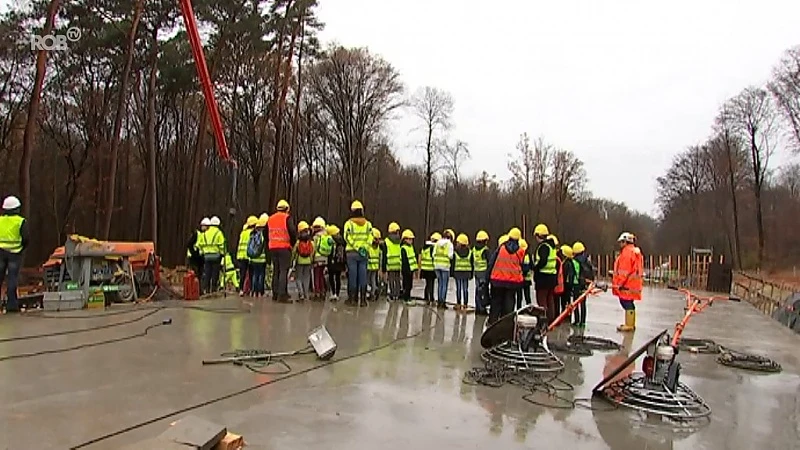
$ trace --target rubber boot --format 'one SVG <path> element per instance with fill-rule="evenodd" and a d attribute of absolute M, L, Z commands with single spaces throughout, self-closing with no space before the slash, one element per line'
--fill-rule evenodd
<path fill-rule="evenodd" d="M 636 314 L 635 310 L 625 310 L 625 324 L 617 327 L 617 331 L 622 332 L 631 332 L 635 330 Z"/>

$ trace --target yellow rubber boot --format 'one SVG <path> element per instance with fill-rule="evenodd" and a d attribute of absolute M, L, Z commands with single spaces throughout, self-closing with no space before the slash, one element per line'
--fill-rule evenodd
<path fill-rule="evenodd" d="M 625 324 L 617 327 L 617 330 L 621 332 L 630 332 L 635 330 L 636 314 L 635 310 L 625 310 Z"/>

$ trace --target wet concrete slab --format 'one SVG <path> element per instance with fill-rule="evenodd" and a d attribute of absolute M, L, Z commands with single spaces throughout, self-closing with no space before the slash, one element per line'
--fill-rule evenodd
<path fill-rule="evenodd" d="M 696 430 L 655 423 L 627 410 L 605 411 L 542 408 L 522 400 L 525 391 L 515 386 L 493 388 L 462 383 L 464 373 L 481 364 L 479 338 L 485 320 L 481 316 L 380 302 L 364 309 L 337 304 L 327 315 L 326 325 L 339 346 L 332 364 L 306 372 L 321 364 L 313 355 L 290 357 L 291 378 L 114 436 L 85 448 L 114 449 L 160 434 L 175 420 L 190 413 L 220 424 L 241 435 L 252 449 L 564 448 L 587 449 L 800 449 L 800 337 L 745 304 L 718 303 L 692 319 L 684 336 L 715 339 L 720 344 L 769 356 L 783 365 L 783 373 L 770 375 L 742 371 L 717 364 L 713 355 L 681 354 L 684 381 L 706 400 L 713 410 L 710 422 Z M 233 365 L 203 366 L 201 361 L 240 347 L 287 351 L 304 348 L 308 332 L 321 323 L 324 305 L 315 303 L 280 304 L 255 300 L 250 314 L 217 314 L 187 309 L 146 310 L 105 317 L 51 319 L 32 316 L 0 316 L 0 448 L 65 448 L 285 375 L 259 374 Z M 589 323 L 586 334 L 611 338 L 634 349 L 665 328 L 672 327 L 682 314 L 683 299 L 673 291 L 648 290 L 638 308 L 638 329 L 627 340 L 614 329 L 623 316 L 616 300 L 609 293 L 589 299 Z M 562 356 L 567 365 L 561 378 L 576 387 L 567 397 L 588 397 L 608 365 L 621 355 L 597 352 L 591 357 Z M 3 360 L 12 355 L 76 346 L 137 334 L 169 317 L 173 323 L 151 329 L 146 336 L 69 352 Z M 83 333 L 8 342 L 15 337 L 76 329 L 131 320 L 146 314 L 152 315 L 130 324 Z M 243 306 L 237 297 L 193 302 L 215 308 Z M 347 357 L 419 332 L 416 336 L 362 357 Z M 550 339 L 564 339 L 573 331 L 564 326 Z M 593 403 L 597 408 L 607 409 L 606 403 Z"/>

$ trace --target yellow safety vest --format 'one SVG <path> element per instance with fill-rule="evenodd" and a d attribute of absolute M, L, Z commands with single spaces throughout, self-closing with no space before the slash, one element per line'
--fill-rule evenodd
<path fill-rule="evenodd" d="M 470 250 L 466 256 L 462 258 L 456 251 L 454 254 L 455 262 L 454 267 L 454 271 L 459 272 L 472 272 L 472 265 L 470 259 L 472 255 L 472 250 Z"/>
<path fill-rule="evenodd" d="M 434 264 L 432 252 L 433 250 L 433 246 L 428 248 L 423 248 L 421 252 L 421 259 L 420 263 L 421 267 L 421 270 L 426 271 L 434 271 Z"/>
<path fill-rule="evenodd" d="M 529 254 L 526 253 L 523 262 L 523 264 L 528 266 L 528 271 L 526 275 L 525 273 L 524 279 L 527 281 L 532 281 L 533 277 L 533 274 L 532 267 L 530 267 L 530 259 Z"/>
<path fill-rule="evenodd" d="M 247 249 L 252 231 L 253 230 L 249 228 L 244 230 L 240 234 L 236 256 L 239 261 L 248 259 L 247 253 Z"/>
<path fill-rule="evenodd" d="M 484 246 L 485 247 L 479 248 L 481 249 L 475 248 L 472 249 L 472 253 L 474 260 L 474 270 L 477 272 L 485 272 L 488 268 L 488 261 L 484 258 L 484 254 L 488 248 Z"/>
<path fill-rule="evenodd" d="M 25 219 L 18 215 L 4 215 L 0 217 L 0 248 L 10 253 L 20 253 L 22 250 L 22 242 L 21 227 Z"/>
<path fill-rule="evenodd" d="M 404 243 L 401 247 L 405 250 L 410 270 L 410 271 L 415 272 L 418 268 L 417 260 L 414 248 L 413 246 Z"/>
<path fill-rule="evenodd" d="M 345 251 L 361 251 L 362 249 L 366 251 L 372 240 L 372 224 L 367 220 L 364 225 L 358 225 L 352 220 L 348 220 L 344 226 L 344 236 L 346 243 Z"/>
<path fill-rule="evenodd" d="M 378 271 L 380 267 L 381 255 L 381 249 L 380 245 L 370 245 L 368 248 L 368 255 L 367 270 L 372 271 Z"/>
<path fill-rule="evenodd" d="M 401 245 L 398 243 L 396 244 L 389 239 L 386 239 L 385 242 L 387 250 L 387 271 L 400 271 L 402 267 L 401 264 L 401 251 L 400 253 Z"/>
<path fill-rule="evenodd" d="M 202 255 L 223 255 L 225 248 L 225 242 L 223 233 L 217 227 L 210 227 L 204 232 L 200 234 L 198 241 L 198 247 Z"/>
<path fill-rule="evenodd" d="M 451 260 L 450 259 L 448 250 L 448 246 L 444 245 L 440 246 L 435 244 L 433 258 L 435 267 L 440 268 L 446 266 L 449 268 Z"/>
<path fill-rule="evenodd" d="M 557 275 L 557 257 L 555 249 L 545 242 L 541 242 L 540 246 L 545 245 L 549 250 L 548 259 L 544 267 L 540 271 L 541 273 L 546 274 Z M 538 253 L 539 246 L 537 248 L 534 259 L 534 265 L 538 264 L 539 260 L 539 251 Z"/>

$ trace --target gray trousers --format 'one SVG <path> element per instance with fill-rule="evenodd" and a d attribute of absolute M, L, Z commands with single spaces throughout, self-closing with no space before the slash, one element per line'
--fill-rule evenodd
<path fill-rule="evenodd" d="M 298 292 L 299 298 L 307 298 L 308 296 L 311 279 L 312 265 L 307 265 L 295 264 L 295 281 Z"/>
<path fill-rule="evenodd" d="M 373 299 L 377 298 L 378 294 L 378 271 L 372 270 L 368 270 L 368 283 L 371 295 Z"/>
<path fill-rule="evenodd" d="M 400 271 L 388 271 L 388 279 L 389 297 L 393 299 L 399 299 L 402 294 L 401 277 Z"/>

